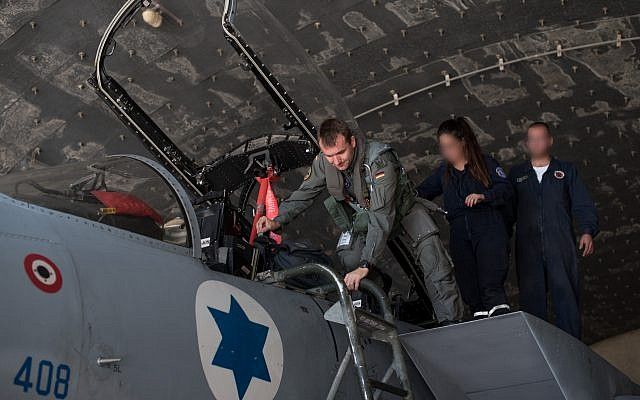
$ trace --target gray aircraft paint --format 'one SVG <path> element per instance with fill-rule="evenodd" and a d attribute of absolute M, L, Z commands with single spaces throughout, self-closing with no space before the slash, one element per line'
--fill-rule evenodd
<path fill-rule="evenodd" d="M 0 314 L 4 319 L 0 337 L 0 376 L 6 384 L 0 385 L 0 398 L 40 398 L 33 389 L 26 393 L 12 382 L 26 357 L 31 356 L 36 364 L 40 359 L 68 365 L 71 370 L 68 398 L 114 399 L 175 398 L 207 399 L 215 395 L 219 400 L 238 399 L 231 373 L 211 374 L 215 338 L 206 334 L 217 331 L 216 321 L 200 306 L 218 306 L 225 312 L 227 296 L 234 295 L 251 320 L 269 327 L 271 333 L 263 352 L 273 381 L 268 385 L 253 377 L 244 399 L 324 398 L 348 344 L 344 327 L 324 321 L 323 313 L 331 304 L 297 292 L 211 271 L 199 259 L 199 232 L 191 230 L 196 248 L 181 247 L 89 220 L 30 204 L 0 194 L 0 258 L 5 276 L 0 281 Z M 34 253 L 47 257 L 59 268 L 63 284 L 57 293 L 46 293 L 33 284 L 24 269 L 25 256 Z M 371 372 L 384 373 L 391 359 L 387 347 L 374 343 L 364 345 Z M 189 215 L 194 211 L 184 191 L 172 176 L 155 162 L 136 156 L 166 180 Z M 360 394 L 352 366 L 343 381 L 338 399 L 357 398 Z M 411 373 L 418 398 L 431 398 L 430 392 L 413 367 Z M 120 362 L 103 368 L 96 365 L 99 358 L 121 358 Z"/>

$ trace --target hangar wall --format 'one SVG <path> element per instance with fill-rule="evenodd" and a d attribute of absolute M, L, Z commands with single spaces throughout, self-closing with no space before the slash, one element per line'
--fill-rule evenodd
<path fill-rule="evenodd" d="M 371 138 L 391 143 L 400 153 L 413 181 L 419 181 L 437 164 L 435 126 L 450 115 L 467 115 L 473 122 L 485 147 L 507 167 L 522 159 L 522 131 L 528 122 L 541 119 L 553 125 L 557 136 L 556 156 L 575 162 L 598 204 L 602 230 L 596 241 L 596 255 L 580 264 L 585 273 L 585 341 L 592 342 L 639 327 L 640 225 L 640 164 L 638 160 L 640 124 L 640 65 L 638 59 L 640 28 L 640 2 L 625 0 L 294 0 L 278 1 L 239 0 L 238 26 L 292 95 L 316 123 L 333 114 L 350 118 Z M 0 8 L 0 173 L 86 159 L 113 153 L 146 153 L 136 139 L 116 120 L 86 84 L 101 31 L 119 7 L 120 1 L 8 0 Z M 121 33 L 109 67 L 133 96 L 188 154 L 200 162 L 212 160 L 248 137 L 279 130 L 284 119 L 251 74 L 239 67 L 239 59 L 224 41 L 219 22 L 222 4 L 221 0 L 165 1 L 160 2 L 184 21 L 181 27 L 165 15 L 162 25 L 154 30 L 138 17 Z M 334 227 L 317 227 L 312 235 L 329 249 L 333 246 Z M 283 197 L 303 178 L 301 170 L 284 180 L 278 194 Z M 303 223 L 299 221 L 288 230 L 290 235 L 300 234 Z M 509 294 L 516 300 L 517 288 L 510 279 Z M 324 215 L 320 205 L 309 216 Z"/>

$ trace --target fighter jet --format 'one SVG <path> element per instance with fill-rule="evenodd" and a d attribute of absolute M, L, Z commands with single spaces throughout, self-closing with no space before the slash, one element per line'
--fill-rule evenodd
<path fill-rule="evenodd" d="M 383 290 L 366 280 L 362 285 L 376 306 L 377 313 L 356 307 L 334 266 L 310 262 L 288 270 L 265 262 L 265 247 L 251 246 L 251 196 L 257 177 L 279 174 L 309 163 L 318 152 L 314 126 L 234 27 L 235 0 L 226 0 L 221 23 L 226 37 L 289 120 L 284 132 L 252 139 L 209 164 L 198 165 L 187 157 L 106 71 L 105 60 L 112 52 L 117 31 L 142 9 L 153 5 L 149 0 L 128 0 L 107 26 L 99 45 L 90 84 L 127 127 L 138 137 L 158 160 L 128 154 L 114 155 L 103 159 L 11 174 L 0 179 L 0 257 L 4 275 L 0 282 L 0 378 L 1 399 L 356 399 L 503 399 L 520 398 L 599 399 L 640 393 L 639 387 L 580 343 L 542 321 L 521 313 L 430 330 L 398 320 Z M 294 278 L 320 276 L 320 286 L 307 288 L 295 284 Z M 406 268 L 420 295 L 420 278 L 410 264 Z"/>

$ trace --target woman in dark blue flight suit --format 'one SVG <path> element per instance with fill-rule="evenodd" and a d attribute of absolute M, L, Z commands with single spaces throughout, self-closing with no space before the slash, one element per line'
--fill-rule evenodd
<path fill-rule="evenodd" d="M 443 122 L 438 129 L 437 136 L 440 148 L 444 161 L 435 172 L 418 186 L 418 195 L 430 200 L 442 194 L 444 205 L 451 230 L 450 237 L 450 251 L 455 267 L 455 274 L 463 299 L 471 309 L 475 318 L 481 318 L 503 314 L 509 311 L 504 285 L 508 269 L 508 237 L 502 211 L 513 193 L 513 188 L 506 175 L 495 159 L 483 154 L 473 130 L 465 119 L 461 117 Z"/>

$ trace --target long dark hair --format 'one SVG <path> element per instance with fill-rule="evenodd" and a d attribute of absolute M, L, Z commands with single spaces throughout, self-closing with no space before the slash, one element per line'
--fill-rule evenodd
<path fill-rule="evenodd" d="M 478 181 L 488 188 L 490 184 L 490 179 L 485 160 L 476 136 L 468 122 L 464 117 L 457 117 L 459 118 L 447 120 L 440 124 L 437 133 L 437 138 L 445 134 L 453 136 L 463 142 L 463 149 L 470 174 Z M 445 179 L 448 179 L 449 171 L 452 165 L 448 164 L 446 170 Z"/>

